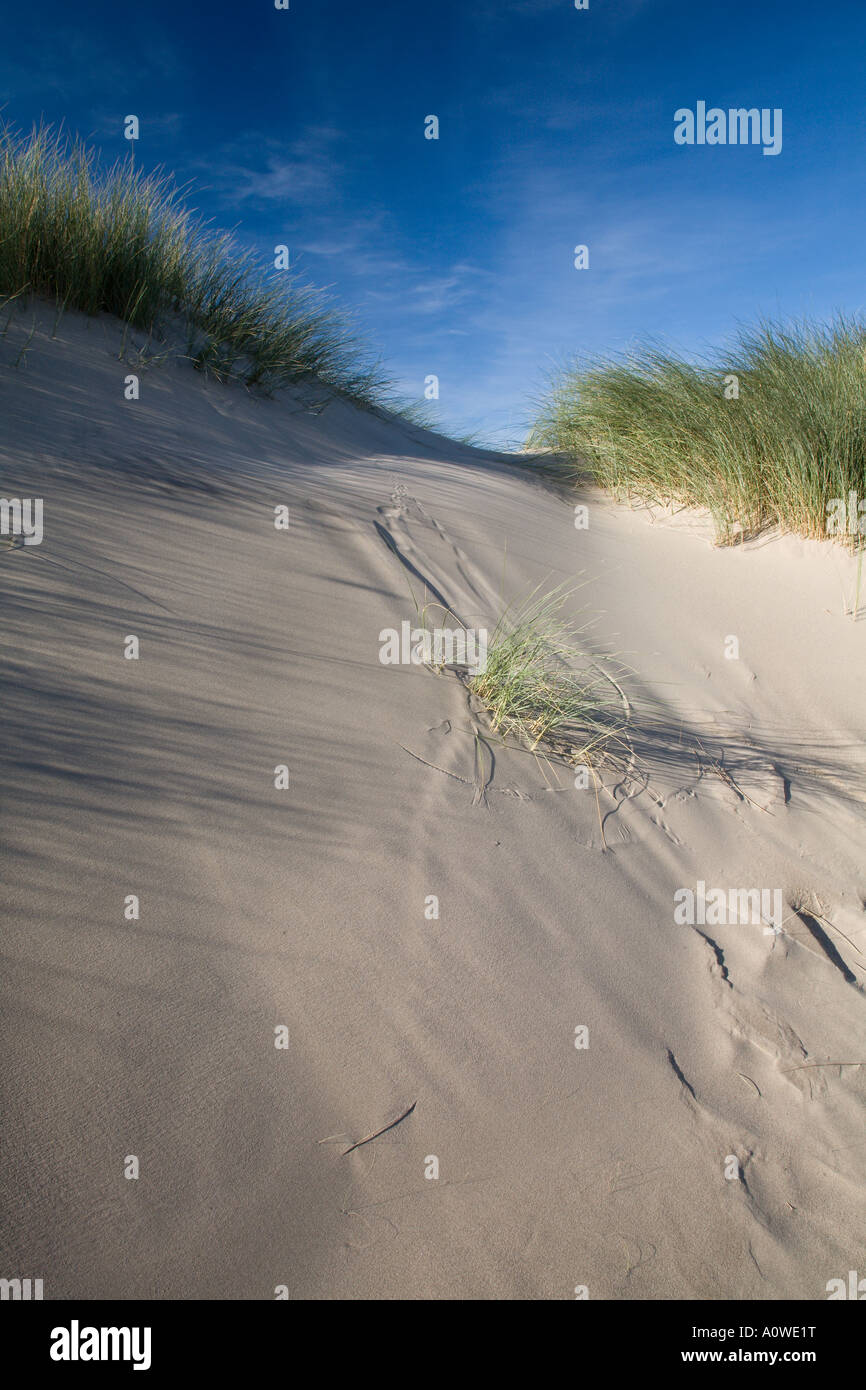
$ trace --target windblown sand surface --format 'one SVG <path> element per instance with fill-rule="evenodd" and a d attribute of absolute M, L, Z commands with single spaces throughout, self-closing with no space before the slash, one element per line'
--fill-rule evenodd
<path fill-rule="evenodd" d="M 593 1299 L 826 1298 L 826 1282 L 863 1265 L 866 901 L 863 623 L 851 619 L 855 567 L 839 548 L 785 538 L 716 550 L 698 518 L 651 519 L 589 492 L 589 529 L 574 529 L 573 499 L 512 464 L 332 401 L 316 386 L 267 403 L 174 364 L 141 368 L 141 401 L 122 396 L 135 347 L 115 323 L 46 315 L 16 368 L 32 319 L 24 314 L 0 344 L 2 495 L 45 498 L 44 543 L 0 548 L 3 609 L 4 985 L 1 1275 L 45 1278 L 45 1297 L 273 1298 L 279 1284 L 294 1298 L 572 1298 L 582 1284 Z M 580 585 L 568 604 L 595 654 L 617 653 L 638 759 L 629 779 L 604 774 L 604 790 L 575 788 L 569 769 L 500 747 L 455 675 L 379 663 L 379 631 L 416 618 L 411 593 L 440 592 L 464 622 L 492 628 L 505 602 L 564 581 Z M 702 880 L 709 886 L 781 888 L 786 921 L 779 936 L 753 924 L 676 925 L 673 894 Z M 373 1142 L 343 1153 L 416 1102 L 413 1113 Z M 126 895 L 140 895 L 140 921 L 124 920 Z M 140 637 L 140 660 L 123 659 L 126 635 Z M 272 524 L 277 505 L 291 508 L 287 534 Z M 274 789 L 276 765 L 290 767 L 289 790 Z M 740 660 L 724 659 L 727 636 L 739 637 Z M 139 1157 L 140 1179 L 124 1178 L 126 1156 Z M 424 917 L 427 895 L 439 897 L 439 920 Z"/>

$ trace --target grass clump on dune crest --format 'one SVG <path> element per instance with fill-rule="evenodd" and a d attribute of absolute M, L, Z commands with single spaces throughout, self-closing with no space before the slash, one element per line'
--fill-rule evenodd
<path fill-rule="evenodd" d="M 770 322 L 740 334 L 732 350 L 692 365 L 651 344 L 626 359 L 568 368 L 553 380 L 531 435 L 528 447 L 552 450 L 563 458 L 562 468 L 575 479 L 589 477 L 621 495 L 652 504 L 680 504 L 710 509 L 721 541 L 756 534 L 771 524 L 808 536 L 826 536 L 832 499 L 866 498 L 866 323 L 841 317 L 826 326 L 799 324 L 787 328 Z"/>
<path fill-rule="evenodd" d="M 61 308 L 108 314 L 154 334 L 180 320 L 186 331 L 187 353 L 196 367 L 270 391 L 311 374 L 361 403 L 377 403 L 385 383 L 377 367 L 366 361 L 345 319 L 320 293 L 288 273 L 265 268 L 228 235 L 212 232 L 184 204 L 168 176 L 140 173 L 129 160 L 104 168 L 83 144 L 43 125 L 25 137 L 0 127 L 0 294 L 7 299 L 34 295 L 55 300 Z"/>

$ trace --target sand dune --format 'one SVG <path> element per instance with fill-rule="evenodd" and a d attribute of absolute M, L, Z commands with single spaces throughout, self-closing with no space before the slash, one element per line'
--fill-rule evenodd
<path fill-rule="evenodd" d="M 862 624 L 851 620 L 855 567 L 839 548 L 784 537 L 715 549 L 699 516 L 649 517 L 588 491 L 589 529 L 574 529 L 573 498 L 512 463 L 332 400 L 312 384 L 270 402 L 202 378 L 180 362 L 134 367 L 136 340 L 113 322 L 45 314 L 28 344 L 30 317 L 16 320 L 0 347 L 3 496 L 44 498 L 44 542 L 0 549 L 3 595 L 4 985 L 3 1268 L 45 1280 L 45 1297 L 271 1298 L 282 1284 L 293 1298 L 572 1298 L 579 1285 L 594 1299 L 819 1298 L 862 1257 L 864 1198 L 864 653 Z M 566 768 L 499 745 L 456 676 L 379 662 L 379 631 L 415 617 L 411 593 L 438 592 L 464 622 L 492 628 L 506 601 L 564 581 L 592 652 L 615 653 L 631 714 L 638 773 L 584 790 Z M 673 894 L 697 886 L 781 890 L 785 919 L 778 935 L 752 923 L 676 923 Z M 124 400 L 123 376 L 139 370 L 141 400 Z M 415 1105 L 411 1114 L 372 1142 L 344 1151 Z M 140 920 L 123 918 L 128 894 L 140 897 Z M 139 637 L 140 659 L 123 659 L 126 636 Z M 274 788 L 274 767 L 289 767 L 289 790 Z M 279 505 L 290 507 L 289 531 L 273 526 Z M 139 1158 L 139 1179 L 124 1178 L 126 1156 Z"/>

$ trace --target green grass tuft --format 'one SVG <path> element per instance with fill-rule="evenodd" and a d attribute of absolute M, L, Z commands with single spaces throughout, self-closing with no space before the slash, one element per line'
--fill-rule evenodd
<path fill-rule="evenodd" d="M 866 498 L 866 323 L 840 316 L 828 325 L 762 323 L 755 331 L 742 331 L 731 349 L 693 365 L 651 344 L 627 358 L 569 367 L 552 379 L 527 447 L 553 451 L 560 459 L 559 469 L 575 480 L 588 477 L 633 501 L 706 507 L 712 513 L 720 541 L 756 534 L 772 525 L 807 536 L 827 536 L 827 508 L 832 499 Z M 738 377 L 739 399 L 725 399 L 725 377 Z"/>
<path fill-rule="evenodd" d="M 181 322 L 185 330 L 187 351 L 196 367 L 268 392 L 311 375 L 362 404 L 380 404 L 386 383 L 377 365 L 367 360 L 346 318 L 319 292 L 290 273 L 263 266 L 227 234 L 216 233 L 184 206 L 178 191 L 167 176 L 140 173 L 130 159 L 103 169 L 92 151 L 50 127 L 40 126 L 25 137 L 0 127 L 0 294 L 8 300 L 33 295 L 55 300 L 62 309 L 111 314 L 133 326 L 156 334 Z"/>
<path fill-rule="evenodd" d="M 619 689 L 603 672 L 587 673 L 587 661 L 578 642 L 579 634 L 560 615 L 569 593 L 561 588 L 546 594 L 533 593 L 524 603 L 505 612 L 489 638 L 486 669 L 468 681 L 469 688 L 484 707 L 495 732 L 514 738 L 534 751 L 543 746 L 563 753 L 570 762 L 590 762 L 621 729 L 611 714 L 611 689 Z"/>

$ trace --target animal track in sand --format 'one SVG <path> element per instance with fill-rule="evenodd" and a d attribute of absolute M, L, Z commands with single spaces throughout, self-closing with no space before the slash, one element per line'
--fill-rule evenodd
<path fill-rule="evenodd" d="M 683 843 L 679 837 L 675 834 L 661 816 L 652 816 L 651 820 L 654 825 L 662 831 L 671 843 L 680 848 Z"/>

